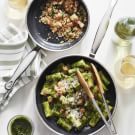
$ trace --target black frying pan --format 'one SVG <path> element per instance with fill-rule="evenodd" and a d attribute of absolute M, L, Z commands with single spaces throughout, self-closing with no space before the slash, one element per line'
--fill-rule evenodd
<path fill-rule="evenodd" d="M 105 95 L 106 99 L 108 99 L 109 100 L 111 105 L 115 108 L 116 102 L 116 91 L 113 80 L 112 79 L 110 75 L 104 67 L 98 62 L 91 58 L 83 56 L 77 55 L 73 55 L 75 56 L 67 56 L 59 59 L 55 61 L 46 68 L 41 75 L 38 81 L 36 88 L 36 103 L 37 109 L 41 118 L 42 119 L 44 124 L 48 126 L 48 128 L 52 130 L 53 128 L 53 132 L 58 133 L 56 134 L 73 135 L 87 135 L 98 131 L 103 127 L 104 123 L 101 119 L 96 126 L 94 128 L 86 127 L 83 129 L 79 131 L 72 130 L 70 133 L 67 132 L 56 124 L 56 122 L 54 118 L 46 118 L 44 112 L 43 106 L 42 104 L 44 101 L 44 96 L 41 96 L 40 93 L 43 86 L 45 82 L 45 76 L 49 74 L 56 68 L 58 64 L 63 63 L 68 64 L 72 64 L 72 63 L 77 61 L 81 59 L 83 59 L 88 62 L 91 63 L 95 64 L 96 67 L 100 70 L 106 75 L 110 82 L 109 87 L 108 85 L 108 90 Z M 114 112 L 114 111 L 115 110 L 111 111 Z"/>
<path fill-rule="evenodd" d="M 86 127 L 83 129 L 79 131 L 72 130 L 71 132 L 67 132 L 57 125 L 54 118 L 46 118 L 44 112 L 42 104 L 44 100 L 43 96 L 40 95 L 40 93 L 45 81 L 45 76 L 49 74 L 56 68 L 58 64 L 63 63 L 68 64 L 72 64 L 72 63 L 81 59 L 83 59 L 90 63 L 92 63 L 108 77 L 111 83 L 110 84 L 108 87 L 109 90 L 106 92 L 105 97 L 109 100 L 111 105 L 114 107 L 112 113 L 114 113 L 116 106 L 117 99 L 116 96 L 116 89 L 114 83 L 114 82 L 111 76 L 105 68 L 105 67 L 100 64 L 99 62 L 94 59 L 96 53 L 106 32 L 107 28 L 109 24 L 110 18 L 112 14 L 112 12 L 117 2 L 117 0 L 112 0 L 112 1 L 99 27 L 91 50 L 90 57 L 82 56 L 81 55 L 67 56 L 58 59 L 53 62 L 46 68 L 45 69 L 39 78 L 36 88 L 36 94 L 35 92 L 36 98 L 36 104 L 39 115 L 45 125 L 56 134 L 73 135 L 84 135 L 93 134 L 97 132 L 103 128 L 105 124 L 104 123 L 101 119 L 96 126 L 94 128 Z"/>
<path fill-rule="evenodd" d="M 52 51 L 60 51 L 71 48 L 72 47 L 75 45 L 77 45 L 77 43 L 81 41 L 81 40 L 84 36 L 85 35 L 88 28 L 89 22 L 89 16 L 87 7 L 83 1 L 84 0 L 77 0 L 79 1 L 79 5 L 81 5 L 84 9 L 86 13 L 86 16 L 87 20 L 84 27 L 83 32 L 78 39 L 77 39 L 72 42 L 65 42 L 61 44 L 60 45 L 60 41 L 64 41 L 64 39 L 57 36 L 57 34 L 53 34 L 50 29 L 49 26 L 42 23 L 39 23 L 39 18 L 42 12 L 42 6 L 44 6 L 48 0 L 34 0 L 31 4 L 28 11 L 27 16 L 27 25 L 29 33 L 30 36 L 37 45 L 44 49 Z M 51 38 L 49 40 L 48 37 L 48 33 L 50 33 Z"/>

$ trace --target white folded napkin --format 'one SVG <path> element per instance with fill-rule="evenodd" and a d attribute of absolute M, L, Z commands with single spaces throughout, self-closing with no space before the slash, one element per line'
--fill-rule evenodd
<path fill-rule="evenodd" d="M 7 27 L 0 30 L 0 85 L 1 87 L 0 92 L 1 94 L 7 92 L 3 89 L 2 88 L 6 82 L 14 73 L 14 72 L 21 61 L 26 54 L 33 49 L 35 45 L 33 43 L 29 44 L 27 41 L 28 37 L 28 35 L 27 31 L 21 32 L 16 26 L 12 24 L 8 24 L 8 26 Z M 18 80 L 14 87 L 15 91 L 29 82 L 35 77 L 39 75 L 41 72 L 43 68 L 45 68 L 46 65 L 45 60 L 46 55 L 44 51 L 42 50 L 40 50 L 34 61 L 27 70 L 23 73 L 22 77 Z"/>

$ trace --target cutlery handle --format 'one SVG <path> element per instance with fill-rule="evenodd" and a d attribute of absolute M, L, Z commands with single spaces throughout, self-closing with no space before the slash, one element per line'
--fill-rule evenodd
<path fill-rule="evenodd" d="M 91 100 L 95 97 L 94 96 L 87 84 L 87 83 L 83 77 L 80 71 L 78 69 L 77 74 L 77 76 L 80 83 L 84 89 Z"/>
<path fill-rule="evenodd" d="M 111 130 L 112 131 L 114 135 L 117 135 L 117 133 L 113 120 L 112 121 L 112 116 L 108 105 L 102 92 L 101 96 L 102 94 L 103 101 L 108 115 L 109 119 L 108 123 L 109 123 Z"/>
<path fill-rule="evenodd" d="M 37 52 L 38 52 L 40 48 L 38 47 L 36 47 L 26 55 L 19 65 L 11 78 L 5 85 L 5 89 L 10 90 L 12 89 L 16 81 L 23 73 L 29 66 L 33 61 L 37 54 Z"/>
<path fill-rule="evenodd" d="M 98 85 L 100 93 L 104 94 L 104 92 L 101 79 L 100 78 L 98 71 L 94 64 L 91 63 L 91 66 L 96 78 L 96 81 Z"/>
<path fill-rule="evenodd" d="M 97 31 L 95 37 L 91 50 L 90 55 L 90 57 L 95 57 L 95 55 L 103 39 L 105 35 L 110 22 L 111 16 L 114 8 L 118 0 L 112 0 L 106 12 L 101 21 L 101 23 L 100 23 Z"/>

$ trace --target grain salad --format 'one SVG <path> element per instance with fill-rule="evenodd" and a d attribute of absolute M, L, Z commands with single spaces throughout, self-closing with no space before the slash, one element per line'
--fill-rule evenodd
<path fill-rule="evenodd" d="M 41 15 L 39 18 L 39 22 L 43 23 L 44 24 L 49 25 L 50 28 L 52 32 L 57 34 L 59 36 L 57 37 L 62 37 L 64 40 L 65 41 L 71 42 L 80 37 L 83 32 L 83 31 L 85 27 L 86 21 L 87 21 L 86 12 L 83 7 L 79 2 L 78 0 L 48 0 L 44 6 L 43 6 Z"/>

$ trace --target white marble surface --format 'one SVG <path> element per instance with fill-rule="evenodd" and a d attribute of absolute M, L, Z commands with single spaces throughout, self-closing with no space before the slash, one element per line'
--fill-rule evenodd
<path fill-rule="evenodd" d="M 36 81 L 33 81 L 28 85 L 18 91 L 18 93 L 14 96 L 9 105 L 1 114 L 0 112 L 0 135 L 7 135 L 7 125 L 10 118 L 17 114 L 24 114 L 31 118 L 34 123 L 35 130 L 34 135 L 53 135 L 53 133 L 48 130 L 42 123 L 38 117 L 36 112 L 35 105 L 34 94 L 35 90 L 34 88 Z M 106 66 L 105 67 L 111 72 L 111 73 L 114 77 L 114 74 L 113 69 L 117 54 L 116 47 L 112 44 L 111 40 L 113 32 L 115 22 L 120 18 L 124 16 L 133 16 L 134 18 L 134 9 L 135 1 L 133 0 L 119 0 L 119 1 L 113 13 L 109 27 L 105 37 L 96 55 L 96 59 Z M 58 53 L 51 52 L 47 52 L 48 55 L 46 59 L 47 63 L 51 62 L 57 58 L 66 55 L 75 54 L 79 54 L 88 55 L 93 41 L 96 30 L 101 19 L 110 1 L 106 0 L 101 0 L 103 1 L 95 0 L 84 0 L 88 6 L 89 7 L 90 15 L 90 27 L 88 32 L 85 38 L 79 46 L 75 47 L 70 50 L 63 52 Z M 125 90 L 121 88 L 120 89 L 117 84 L 118 104 L 117 109 L 114 117 L 114 121 L 119 135 L 135 135 L 135 97 L 135 88 L 130 90 Z M 0 15 L 1 19 L 0 24 L 1 28 L 7 23 L 6 14 L 7 14 L 6 5 L 6 0 L 0 0 L 0 10 L 1 8 Z M 132 48 L 131 47 L 132 54 L 135 54 L 135 43 L 134 41 Z M 106 133 L 106 135 L 110 135 L 108 134 Z"/>

